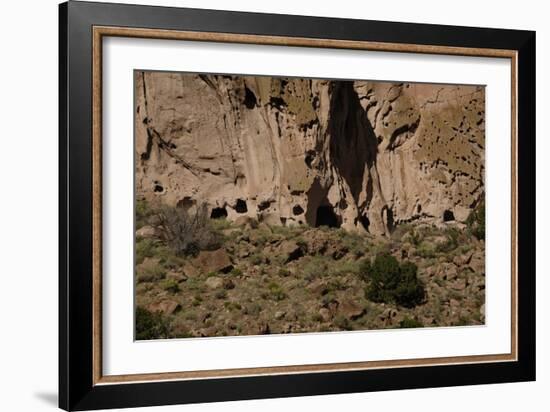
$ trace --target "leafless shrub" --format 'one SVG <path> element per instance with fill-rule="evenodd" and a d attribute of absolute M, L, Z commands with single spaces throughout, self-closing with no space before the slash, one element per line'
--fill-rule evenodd
<path fill-rule="evenodd" d="M 202 250 L 211 250 L 219 248 L 222 242 L 222 236 L 212 228 L 210 221 L 206 204 L 202 204 L 191 210 L 166 206 L 161 206 L 155 214 L 155 222 L 162 238 L 173 251 L 177 255 L 195 256 Z"/>

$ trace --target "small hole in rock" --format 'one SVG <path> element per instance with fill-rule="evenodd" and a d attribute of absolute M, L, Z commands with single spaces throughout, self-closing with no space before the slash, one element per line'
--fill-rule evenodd
<path fill-rule="evenodd" d="M 299 205 L 295 205 L 292 210 L 294 215 L 299 215 L 303 213 L 304 211 L 304 209 Z"/>
<path fill-rule="evenodd" d="M 370 222 L 370 221 L 366 215 L 361 215 L 359 219 L 359 220 L 364 228 L 364 229 L 368 231 L 369 230 Z"/>

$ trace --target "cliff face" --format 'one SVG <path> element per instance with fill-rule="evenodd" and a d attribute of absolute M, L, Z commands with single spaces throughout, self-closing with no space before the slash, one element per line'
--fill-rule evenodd
<path fill-rule="evenodd" d="M 484 87 L 389 83 L 364 81 L 338 81 L 250 76 L 206 75 L 171 73 L 136 72 L 136 193 L 138 197 L 187 208 L 206 202 L 214 215 L 227 215 L 231 220 L 247 215 L 275 225 L 322 224 L 379 235 L 388 234 L 399 223 L 414 221 L 465 220 L 484 192 Z"/>

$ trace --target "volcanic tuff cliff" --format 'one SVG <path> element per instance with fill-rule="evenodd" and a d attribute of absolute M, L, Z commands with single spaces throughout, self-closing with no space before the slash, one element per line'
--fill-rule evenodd
<path fill-rule="evenodd" d="M 270 224 L 287 225 L 299 224 L 340 226 L 349 230 L 367 231 L 376 235 L 387 234 L 399 223 L 421 220 L 435 221 L 452 220 L 463 221 L 484 194 L 485 96 L 484 87 L 361 81 L 346 81 L 225 75 L 199 75 L 175 73 L 136 72 L 136 192 L 138 197 L 184 207 L 206 202 L 214 215 L 227 215 L 232 221 L 241 216 L 255 217 Z"/>

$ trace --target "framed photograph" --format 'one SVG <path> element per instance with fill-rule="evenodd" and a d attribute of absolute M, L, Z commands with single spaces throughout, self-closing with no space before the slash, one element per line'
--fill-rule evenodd
<path fill-rule="evenodd" d="M 535 380 L 535 32 L 524 31 L 81 2 L 60 4 L 60 408 L 80 410 Z"/>

